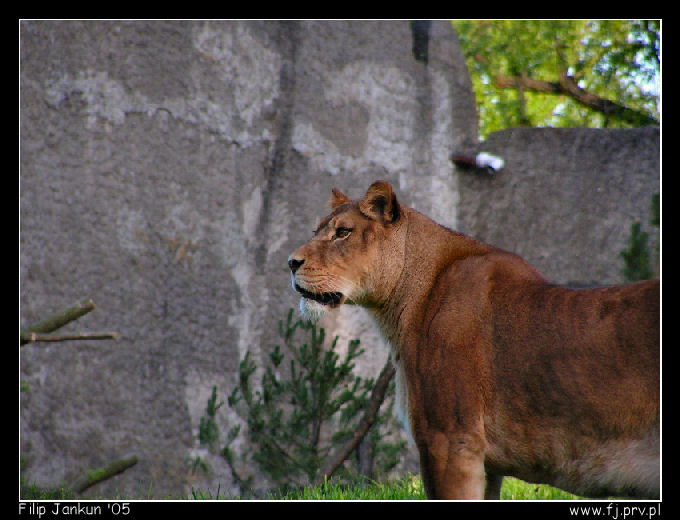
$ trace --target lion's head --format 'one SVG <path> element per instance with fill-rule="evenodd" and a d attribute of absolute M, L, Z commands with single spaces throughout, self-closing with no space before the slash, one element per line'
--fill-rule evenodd
<path fill-rule="evenodd" d="M 334 188 L 329 204 L 333 212 L 321 220 L 311 240 L 295 251 L 289 258 L 288 262 L 292 275 L 292 286 L 301 295 L 300 310 L 306 317 L 317 318 L 328 310 L 337 308 L 344 303 L 354 303 L 369 307 L 378 305 L 388 297 L 403 268 L 402 210 L 389 184 L 379 181 L 371 185 L 362 199 L 354 202 Z"/>

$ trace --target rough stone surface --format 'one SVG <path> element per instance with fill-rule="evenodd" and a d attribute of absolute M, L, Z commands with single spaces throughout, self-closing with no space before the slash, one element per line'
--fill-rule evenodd
<path fill-rule="evenodd" d="M 250 349 L 258 360 L 278 341 L 277 323 L 298 300 L 290 289 L 286 260 L 291 251 L 308 238 L 334 185 L 357 197 L 378 177 L 399 187 L 405 201 L 455 228 L 457 221 L 458 180 L 447 161 L 450 152 L 476 139 L 476 117 L 469 77 L 455 35 L 447 22 L 433 22 L 428 66 L 412 58 L 409 22 L 125 22 L 27 21 L 20 23 L 20 320 L 24 326 L 84 297 L 93 298 L 98 309 L 64 328 L 63 332 L 116 330 L 119 340 L 32 345 L 21 348 L 21 378 L 28 388 L 21 393 L 20 442 L 25 482 L 49 487 L 132 452 L 139 455 L 138 465 L 88 491 L 91 496 L 165 497 L 187 494 L 192 486 L 230 492 L 229 472 L 221 459 L 198 449 L 197 427 L 214 384 L 225 397 L 235 384 L 239 359 Z M 361 370 L 374 377 L 387 357 L 387 350 L 362 313 L 344 310 L 327 323 L 331 334 L 360 337 L 367 351 Z M 189 459 L 202 455 L 212 468 L 211 475 L 192 476 Z M 224 433 L 234 422 L 224 406 L 220 427 Z"/>
<path fill-rule="evenodd" d="M 624 264 L 619 252 L 629 247 L 630 227 L 637 220 L 650 235 L 650 245 L 658 244 L 658 230 L 650 225 L 652 195 L 660 192 L 660 140 L 658 127 L 636 129 L 559 129 L 515 128 L 492 133 L 480 149 L 504 158 L 505 166 L 496 176 L 465 174 L 460 175 L 459 230 L 498 247 L 515 252 L 535 265 L 551 282 L 563 284 L 589 285 L 624 283 L 622 272 Z"/>

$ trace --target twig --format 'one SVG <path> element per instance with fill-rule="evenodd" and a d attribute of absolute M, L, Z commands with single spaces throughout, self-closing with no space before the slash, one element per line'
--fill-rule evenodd
<path fill-rule="evenodd" d="M 44 334 L 33 332 L 28 333 L 22 333 L 20 336 L 22 346 L 29 343 L 44 342 L 56 342 L 76 340 L 91 340 L 114 339 L 118 337 L 118 332 L 88 333 L 70 334 L 56 335 Z"/>
<path fill-rule="evenodd" d="M 62 327 L 68 323 L 77 319 L 95 309 L 95 303 L 89 298 L 81 301 L 67 308 L 53 314 L 44 320 L 33 324 L 21 331 L 20 336 L 20 345 L 24 345 L 29 340 L 24 340 L 24 336 L 30 333 L 49 333 Z"/>
<path fill-rule="evenodd" d="M 73 491 L 78 494 L 83 492 L 90 487 L 102 481 L 110 478 L 118 474 L 135 465 L 138 461 L 136 454 L 131 456 L 119 459 L 112 462 L 106 466 L 100 468 L 86 473 L 74 481 L 69 487 Z"/>
<path fill-rule="evenodd" d="M 322 483 L 336 471 L 356 448 L 368 432 L 375 420 L 380 407 L 385 397 L 386 392 L 390 382 L 395 372 L 392 362 L 388 359 L 379 376 L 373 389 L 371 397 L 367 405 L 363 416 L 356 429 L 352 435 L 332 458 L 328 459 L 315 478 L 314 484 L 317 485 Z"/>
<path fill-rule="evenodd" d="M 115 339 L 119 336 L 117 332 L 86 333 L 71 334 L 51 335 L 50 333 L 77 319 L 95 309 L 95 304 L 91 299 L 87 298 L 79 302 L 53 314 L 44 320 L 35 323 L 20 331 L 20 347 L 30 343 L 43 342 L 55 342 L 77 340 L 90 340 Z"/>

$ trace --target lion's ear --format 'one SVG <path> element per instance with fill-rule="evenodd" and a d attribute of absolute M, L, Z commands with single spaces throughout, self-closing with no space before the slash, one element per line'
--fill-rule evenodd
<path fill-rule="evenodd" d="M 359 203 L 359 208 L 362 213 L 370 218 L 376 219 L 385 223 L 392 223 L 399 219 L 400 214 L 399 205 L 390 185 L 383 181 L 375 181 L 369 188 L 364 196 Z"/>
<path fill-rule="evenodd" d="M 343 204 L 351 202 L 349 198 L 337 189 L 333 187 L 331 197 L 328 202 L 328 206 L 333 210 Z"/>

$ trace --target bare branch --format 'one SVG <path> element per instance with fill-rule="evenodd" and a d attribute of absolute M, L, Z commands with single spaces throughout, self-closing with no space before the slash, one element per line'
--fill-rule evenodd
<path fill-rule="evenodd" d="M 29 333 L 23 333 L 20 335 L 21 345 L 39 342 L 57 342 L 77 340 L 91 340 L 114 339 L 118 337 L 118 332 L 88 333 L 70 334 L 56 335 L 44 334 L 33 332 Z"/>
<path fill-rule="evenodd" d="M 20 331 L 20 347 L 30 343 L 43 342 L 55 342 L 77 340 L 90 340 L 115 339 L 119 336 L 117 332 L 84 333 L 51 335 L 50 333 L 79 318 L 95 309 L 95 305 L 91 298 L 87 298 L 76 303 L 51 315 L 47 318 L 31 325 Z"/>
<path fill-rule="evenodd" d="M 74 481 L 69 487 L 73 491 L 78 494 L 83 492 L 90 487 L 98 483 L 114 476 L 137 464 L 138 458 L 135 454 L 131 456 L 119 459 L 112 462 L 106 466 L 86 473 Z"/>
<path fill-rule="evenodd" d="M 77 319 L 93 310 L 96 306 L 91 299 L 87 298 L 71 306 L 57 312 L 51 315 L 47 318 L 31 325 L 22 330 L 20 334 L 22 339 L 27 334 L 32 332 L 39 333 L 49 333 L 62 327 L 68 323 Z M 23 345 L 28 342 L 21 339 L 19 344 Z"/>

